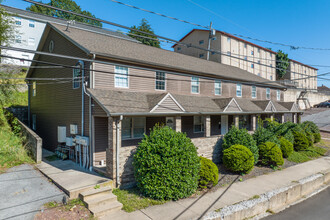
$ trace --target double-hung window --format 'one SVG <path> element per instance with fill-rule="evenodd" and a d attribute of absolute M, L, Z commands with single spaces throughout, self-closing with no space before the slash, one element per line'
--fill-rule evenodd
<path fill-rule="evenodd" d="M 199 78 L 197 77 L 192 77 L 191 80 L 191 93 L 199 93 Z"/>
<path fill-rule="evenodd" d="M 142 138 L 145 132 L 146 126 L 146 118 L 144 117 L 133 117 L 135 118 L 129 117 L 124 117 L 124 118 L 122 121 L 122 137 L 123 141 L 125 139 Z"/>
<path fill-rule="evenodd" d="M 194 116 L 194 133 L 197 133 L 204 132 L 204 117 L 202 116 Z"/>
<path fill-rule="evenodd" d="M 269 101 L 270 97 L 270 88 L 266 88 L 266 99 L 268 99 Z"/>
<path fill-rule="evenodd" d="M 277 90 L 277 100 L 280 101 L 280 97 L 281 99 L 280 95 L 281 96 L 280 90 Z"/>
<path fill-rule="evenodd" d="M 221 95 L 221 80 L 215 80 L 215 85 L 214 83 L 215 89 L 214 87 L 215 91 L 215 95 Z"/>
<path fill-rule="evenodd" d="M 165 84 L 166 82 L 165 83 L 166 78 L 165 78 L 166 76 L 164 72 L 156 72 L 156 90 L 165 90 Z"/>
<path fill-rule="evenodd" d="M 252 93 L 252 98 L 256 98 L 257 97 L 257 93 L 256 89 L 257 91 L 256 86 L 252 86 L 252 91 L 251 95 Z"/>
<path fill-rule="evenodd" d="M 238 97 L 242 97 L 242 84 L 237 84 L 236 87 L 236 96 Z"/>
<path fill-rule="evenodd" d="M 115 87 L 128 88 L 128 69 L 127 67 L 115 66 Z"/>

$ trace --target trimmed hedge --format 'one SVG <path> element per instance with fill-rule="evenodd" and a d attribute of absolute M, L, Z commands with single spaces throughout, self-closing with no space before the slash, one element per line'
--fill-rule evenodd
<path fill-rule="evenodd" d="M 230 170 L 237 172 L 249 173 L 253 168 L 254 164 L 254 157 L 251 151 L 246 147 L 242 145 L 234 145 L 223 151 L 223 162 L 226 167 Z"/>
<path fill-rule="evenodd" d="M 242 145 L 248 148 L 252 153 L 254 157 L 254 162 L 257 163 L 259 157 L 258 148 L 255 141 L 251 135 L 250 135 L 246 129 L 238 129 L 237 127 L 233 126 L 232 126 L 228 132 L 224 137 L 224 141 L 222 145 L 222 150 L 228 149 L 229 148 L 233 145 Z"/>
<path fill-rule="evenodd" d="M 316 133 L 320 133 L 320 131 L 318 127 L 314 122 L 310 121 L 306 121 L 302 123 L 301 126 L 304 130 L 305 132 Z"/>
<path fill-rule="evenodd" d="M 280 149 L 276 143 L 268 142 L 259 145 L 259 151 L 261 162 L 262 164 L 267 165 L 271 165 L 276 166 L 283 165 L 284 162 L 281 149 Z"/>
<path fill-rule="evenodd" d="M 200 178 L 199 180 L 199 184 L 198 184 L 200 188 L 206 188 L 211 186 L 215 186 L 218 182 L 219 174 L 218 167 L 212 161 L 212 160 L 202 157 L 200 157 L 201 167 L 200 173 L 199 174 Z"/>
<path fill-rule="evenodd" d="M 297 151 L 302 151 L 308 149 L 309 145 L 308 139 L 307 138 L 304 133 L 299 132 L 295 131 L 293 132 L 294 138 L 294 149 Z"/>
<path fill-rule="evenodd" d="M 288 158 L 293 152 L 294 151 L 293 144 L 289 141 L 283 137 L 282 137 L 279 139 L 280 143 L 280 148 L 282 152 L 282 154 L 284 158 Z"/>
<path fill-rule="evenodd" d="M 145 135 L 139 145 L 133 158 L 133 163 L 137 185 L 142 194 L 153 199 L 163 200 L 167 200 L 171 199 L 175 200 L 187 197 L 193 194 L 197 189 L 200 170 L 200 158 L 198 157 L 196 148 L 186 134 L 180 132 L 176 132 L 167 126 L 161 127 L 157 124 L 151 131 L 149 136 Z"/>
<path fill-rule="evenodd" d="M 272 131 L 267 129 L 263 127 L 258 127 L 252 136 L 256 142 L 257 146 L 258 146 L 263 143 L 268 142 L 272 142 L 277 144 L 280 145 L 280 141 L 279 140 L 276 136 Z"/>

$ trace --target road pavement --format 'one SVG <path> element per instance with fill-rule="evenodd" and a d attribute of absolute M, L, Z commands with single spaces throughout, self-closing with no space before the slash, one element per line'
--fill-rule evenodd
<path fill-rule="evenodd" d="M 263 219 L 264 220 L 284 220 L 288 219 L 293 220 L 329 220 L 330 218 L 330 185 L 328 188 L 313 196 L 302 202 L 292 206 L 277 214 L 269 216 Z"/>

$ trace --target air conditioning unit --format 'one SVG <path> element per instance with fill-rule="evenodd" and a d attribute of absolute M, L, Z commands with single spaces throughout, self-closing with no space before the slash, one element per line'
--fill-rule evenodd
<path fill-rule="evenodd" d="M 66 141 L 66 126 L 58 126 L 58 142 L 61 143 L 65 143 Z"/>
<path fill-rule="evenodd" d="M 70 124 L 70 134 L 76 135 L 77 133 L 78 135 L 78 126 L 74 124 Z"/>

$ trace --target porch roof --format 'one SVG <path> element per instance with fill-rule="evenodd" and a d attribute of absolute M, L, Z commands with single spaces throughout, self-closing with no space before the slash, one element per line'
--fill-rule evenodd
<path fill-rule="evenodd" d="M 109 116 L 128 115 L 149 115 L 190 114 L 264 114 L 268 113 L 266 106 L 271 103 L 276 108 L 272 113 L 300 112 L 299 110 L 291 108 L 294 103 L 278 102 L 267 100 L 258 101 L 241 98 L 220 98 L 191 95 L 181 95 L 166 93 L 152 93 L 112 90 L 88 89 L 87 91 L 91 94 L 92 98 L 104 109 Z"/>

